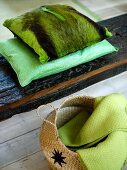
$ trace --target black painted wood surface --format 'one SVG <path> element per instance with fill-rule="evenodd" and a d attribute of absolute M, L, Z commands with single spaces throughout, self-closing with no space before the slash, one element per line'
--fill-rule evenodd
<path fill-rule="evenodd" d="M 23 88 L 19 85 L 16 75 L 11 67 L 5 59 L 0 55 L 0 120 L 8 118 L 15 114 L 22 112 L 31 110 L 36 108 L 40 105 L 48 103 L 61 98 L 82 89 L 97 82 L 113 76 L 118 74 L 126 70 L 127 70 L 127 14 L 125 14 L 120 16 L 100 22 L 100 24 L 107 27 L 113 33 L 113 37 L 112 37 L 107 40 L 120 49 L 118 52 L 107 55 L 101 58 L 95 60 L 75 67 L 63 72 L 34 81 L 27 86 Z"/>

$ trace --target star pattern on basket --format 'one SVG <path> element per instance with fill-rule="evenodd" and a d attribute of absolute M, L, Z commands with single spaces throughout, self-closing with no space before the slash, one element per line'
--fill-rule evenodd
<path fill-rule="evenodd" d="M 54 149 L 54 152 L 52 152 L 53 156 L 50 158 L 54 159 L 54 164 L 57 163 L 62 167 L 62 164 L 66 164 L 67 163 L 63 160 L 67 157 L 63 157 L 62 154 L 62 152 L 57 151 L 59 150 Z"/>

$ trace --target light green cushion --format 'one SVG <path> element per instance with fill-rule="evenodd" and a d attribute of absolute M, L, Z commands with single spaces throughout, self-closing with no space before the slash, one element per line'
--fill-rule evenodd
<path fill-rule="evenodd" d="M 47 6 L 42 6 L 32 11 L 26 13 L 22 15 L 15 18 L 7 19 L 4 23 L 3 25 L 5 26 L 17 36 L 19 37 L 27 44 L 39 55 L 36 57 L 40 59 L 41 63 L 45 63 L 46 62 L 50 59 L 54 59 L 59 58 L 93 44 L 98 42 L 104 39 L 109 36 L 111 36 L 111 33 L 105 28 L 104 28 L 80 13 L 71 7 L 70 6 L 62 5 L 45 5 Z"/>
<path fill-rule="evenodd" d="M 116 51 L 116 48 L 110 44 L 107 40 L 104 40 L 96 44 L 83 49 L 58 59 L 49 62 L 45 64 L 42 64 L 39 62 L 37 54 L 32 51 L 28 46 L 20 40 L 16 38 L 12 38 L 14 39 L 4 40 L 6 41 L 0 41 L 0 52 L 7 60 L 11 65 L 16 73 L 20 84 L 23 87 L 27 85 L 33 80 L 34 80 L 51 75 L 66 70 L 70 68 L 78 65 L 92 60 L 100 57 L 113 52 Z"/>

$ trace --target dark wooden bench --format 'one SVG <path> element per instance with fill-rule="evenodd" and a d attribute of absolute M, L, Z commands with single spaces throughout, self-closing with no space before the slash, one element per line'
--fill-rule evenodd
<path fill-rule="evenodd" d="M 36 108 L 40 105 L 48 103 L 61 98 L 84 88 L 105 79 L 116 75 L 122 72 L 127 70 L 127 14 L 125 14 L 120 16 L 103 21 L 100 22 L 100 24 L 106 27 L 113 32 L 113 37 L 111 37 L 107 40 L 115 46 L 119 48 L 119 52 L 111 54 L 95 60 L 78 66 L 70 69 L 66 71 L 34 81 L 29 85 L 23 88 L 19 84 L 16 76 L 14 72 L 10 66 L 4 58 L 0 55 L 0 120 L 6 119 L 10 117 L 15 114 L 31 110 Z"/>

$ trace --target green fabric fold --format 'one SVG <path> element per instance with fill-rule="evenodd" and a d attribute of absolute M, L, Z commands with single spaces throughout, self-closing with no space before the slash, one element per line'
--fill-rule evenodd
<path fill-rule="evenodd" d="M 31 50 L 27 45 L 17 38 L 13 38 L 13 39 L 6 40 L 4 41 L 0 41 L 0 52 L 6 59 L 9 62 L 16 73 L 20 84 L 23 87 L 27 85 L 32 81 L 41 78 L 54 74 L 55 74 L 73 67 L 83 63 L 85 63 L 113 52 L 117 51 L 117 49 L 113 46 L 106 40 L 104 40 L 91 46 L 70 54 L 58 59 L 53 60 L 47 63 L 42 65 L 39 61 L 38 59 L 38 55 Z"/>
<path fill-rule="evenodd" d="M 88 170 L 120 170 L 127 158 L 127 101 L 122 95 L 118 94 L 113 94 L 103 97 L 96 97 L 94 105 L 94 110 L 92 114 L 85 111 L 85 109 L 73 118 L 58 129 L 59 135 L 63 143 L 67 146 L 72 150 L 76 151 L 79 155 L 83 166 L 88 168 Z"/>

